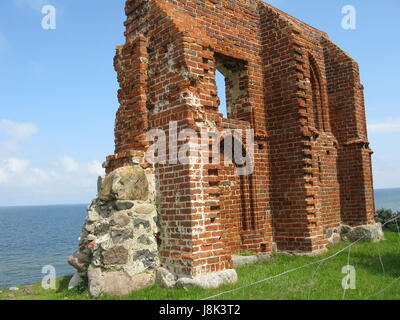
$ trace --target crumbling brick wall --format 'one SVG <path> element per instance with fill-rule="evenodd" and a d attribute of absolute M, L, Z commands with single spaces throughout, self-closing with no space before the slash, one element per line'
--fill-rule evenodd
<path fill-rule="evenodd" d="M 363 93 L 356 62 L 331 42 L 326 34 L 258 0 L 126 0 L 126 44 L 117 47 L 115 63 L 120 89 L 118 93 L 120 105 L 116 116 L 115 135 L 115 154 L 108 157 L 105 166 L 108 173 L 122 166 L 140 163 L 147 173 L 155 175 L 160 226 L 159 249 L 161 264 L 176 274 L 192 276 L 232 268 L 232 255 L 242 251 L 271 252 L 274 247 L 280 250 L 314 253 L 324 251 L 328 243 L 327 231 L 343 223 L 357 225 L 373 223 L 374 204 L 369 143 L 367 139 Z M 149 129 L 165 130 L 167 145 L 176 139 L 169 131 L 171 122 L 175 122 L 177 131 L 192 129 L 198 132 L 205 128 L 220 131 L 228 129 L 254 129 L 253 172 L 245 176 L 237 176 L 235 165 L 197 163 L 188 165 L 172 161 L 169 153 L 164 160 L 153 165 L 146 162 L 145 153 L 151 143 L 147 136 Z M 228 111 L 227 120 L 220 114 L 215 77 L 216 69 L 225 76 Z M 178 148 L 184 141 L 178 141 Z"/>

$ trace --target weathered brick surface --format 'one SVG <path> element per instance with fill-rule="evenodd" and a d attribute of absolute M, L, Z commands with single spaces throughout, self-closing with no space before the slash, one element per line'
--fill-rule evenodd
<path fill-rule="evenodd" d="M 115 63 L 120 89 L 118 93 L 120 105 L 116 116 L 115 135 L 115 154 L 108 157 L 105 166 L 108 172 L 136 161 L 156 176 L 157 202 L 160 219 L 159 247 L 162 264 L 177 274 L 192 276 L 232 268 L 231 254 L 242 251 L 270 252 L 275 242 L 278 249 L 318 253 L 327 247 L 325 231 L 343 223 L 355 225 L 372 223 L 374 208 L 370 154 L 366 130 L 363 91 L 356 62 L 330 41 L 326 34 L 292 17 L 261 1 L 245 0 L 127 0 L 126 5 L 126 44 L 117 48 Z M 168 130 L 170 121 L 177 121 L 177 130 L 211 128 L 220 131 L 227 128 L 255 129 L 254 172 L 247 176 L 238 176 L 234 164 L 228 165 L 159 163 L 153 166 L 145 162 L 144 153 L 149 146 L 146 136 L 149 129 Z M 225 75 L 227 90 L 228 120 L 218 112 L 219 103 L 215 81 L 216 68 Z M 174 137 L 167 135 L 168 143 Z"/>

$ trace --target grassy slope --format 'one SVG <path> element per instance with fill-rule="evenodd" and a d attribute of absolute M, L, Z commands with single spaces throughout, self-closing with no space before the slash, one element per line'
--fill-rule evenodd
<path fill-rule="evenodd" d="M 347 265 L 349 251 L 347 250 L 337 256 L 325 262 L 318 267 L 318 264 L 296 271 L 284 276 L 221 296 L 216 299 L 248 299 L 252 300 L 299 299 L 343 299 L 343 289 L 340 282 L 345 275 L 341 273 L 343 266 Z M 363 299 L 389 286 L 387 290 L 370 298 L 371 299 L 400 299 L 400 234 L 386 230 L 386 240 L 380 243 L 360 242 L 351 248 L 350 263 L 356 270 L 356 290 L 346 290 L 345 299 Z M 155 285 L 122 298 L 131 300 L 196 299 L 201 299 L 217 293 L 239 287 L 267 277 L 272 276 L 333 254 L 337 252 L 349 244 L 344 242 L 330 248 L 328 253 L 315 257 L 299 257 L 277 254 L 269 261 L 241 267 L 238 270 L 239 281 L 232 285 L 227 285 L 215 290 L 204 290 L 197 288 L 165 289 Z M 22 286 L 18 292 L 11 292 L 4 288 L 0 294 L 0 299 L 58 299 L 62 300 L 73 299 L 85 300 L 90 298 L 87 289 L 83 288 L 67 291 L 69 276 L 57 280 L 57 290 L 43 290 L 38 283 L 28 287 L 38 292 L 33 295 L 24 294 Z M 110 297 L 103 297 L 103 299 L 113 299 Z M 15 297 L 9 297 L 11 293 Z"/>

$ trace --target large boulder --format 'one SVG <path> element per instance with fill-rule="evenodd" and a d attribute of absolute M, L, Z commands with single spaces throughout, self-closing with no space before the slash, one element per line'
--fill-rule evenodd
<path fill-rule="evenodd" d="M 228 269 L 213 273 L 206 274 L 191 278 L 187 277 L 183 277 L 178 279 L 175 286 L 179 287 L 196 286 L 205 289 L 213 289 L 217 288 L 223 284 L 228 283 L 234 283 L 238 280 L 236 271 L 233 269 Z"/>
<path fill-rule="evenodd" d="M 143 273 L 131 276 L 125 271 L 111 271 L 105 272 L 100 269 L 102 268 L 96 268 L 90 267 L 88 272 L 89 288 L 90 293 L 94 298 L 98 298 L 103 294 L 108 294 L 114 296 L 121 296 L 129 294 L 130 292 L 142 289 L 154 283 L 154 275 L 147 273 Z"/>
<path fill-rule="evenodd" d="M 362 225 L 354 227 L 346 226 L 341 226 L 341 234 L 342 240 L 354 242 L 360 239 L 364 239 L 374 241 L 372 242 L 377 242 L 384 239 L 384 235 L 381 224 L 377 223 L 372 225 Z"/>
<path fill-rule="evenodd" d="M 161 267 L 157 269 L 156 276 L 156 282 L 162 286 L 162 287 L 169 288 L 174 288 L 176 285 L 177 277 L 167 269 L 163 267 Z"/>
<path fill-rule="evenodd" d="M 104 278 L 104 285 L 103 292 L 115 296 L 121 296 L 129 294 L 130 292 L 142 289 L 150 285 L 154 282 L 152 275 L 145 273 L 138 274 L 132 277 L 129 276 L 126 272 L 122 271 L 106 272 Z"/>
<path fill-rule="evenodd" d="M 149 187 L 147 178 L 144 170 L 139 166 L 127 166 L 116 169 L 104 178 L 100 191 L 100 198 L 104 200 L 147 200 L 149 195 Z"/>
<path fill-rule="evenodd" d="M 79 272 L 76 272 L 70 280 L 68 287 L 69 290 L 73 289 L 78 287 L 83 280 Z"/>

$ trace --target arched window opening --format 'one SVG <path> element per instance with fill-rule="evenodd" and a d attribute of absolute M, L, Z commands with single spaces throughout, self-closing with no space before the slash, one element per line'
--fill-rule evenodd
<path fill-rule="evenodd" d="M 323 101 L 321 91 L 321 85 L 319 79 L 318 73 L 315 65 L 310 58 L 310 78 L 312 93 L 312 108 L 314 121 L 314 125 L 317 130 L 325 130 L 324 118 Z"/>

